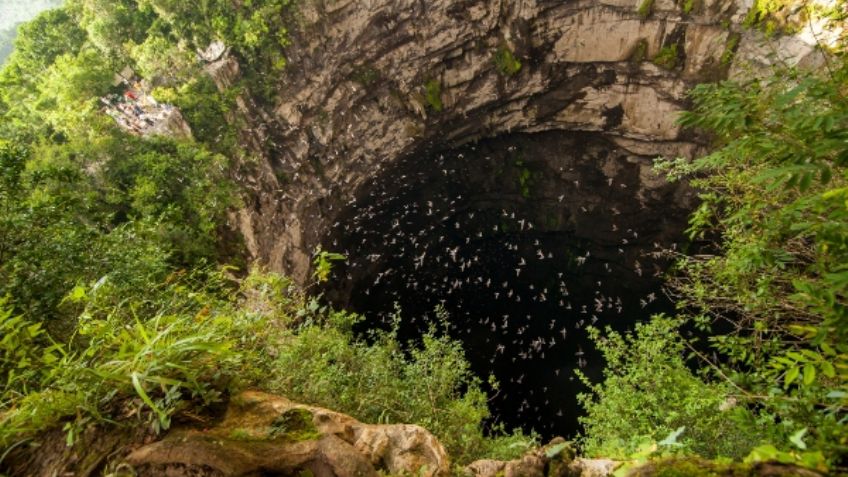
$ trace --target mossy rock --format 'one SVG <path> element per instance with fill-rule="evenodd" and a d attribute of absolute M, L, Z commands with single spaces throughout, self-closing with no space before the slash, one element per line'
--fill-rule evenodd
<path fill-rule="evenodd" d="M 653 63 L 662 68 L 668 70 L 672 70 L 678 67 L 680 53 L 678 44 L 674 43 L 662 48 L 653 59 Z"/>
<path fill-rule="evenodd" d="M 647 56 L 648 46 L 648 41 L 645 39 L 640 39 L 631 49 L 627 57 L 629 62 L 633 64 L 638 64 L 645 60 Z"/>
<path fill-rule="evenodd" d="M 301 408 L 293 408 L 284 412 L 280 415 L 272 422 L 269 434 L 270 438 L 282 438 L 296 442 L 318 439 L 321 435 L 313 421 L 313 414 L 309 410 Z"/>
<path fill-rule="evenodd" d="M 693 14 L 697 14 L 703 11 L 704 5 L 703 0 L 683 0 L 681 6 L 684 14 L 688 15 Z"/>
<path fill-rule="evenodd" d="M 761 476 L 780 477 L 819 477 L 823 475 L 818 472 L 797 466 L 766 462 L 754 464 L 734 463 L 721 463 L 692 457 L 690 458 L 673 458 L 654 461 L 634 469 L 628 473 L 626 477 L 757 477 Z"/>
<path fill-rule="evenodd" d="M 512 76 L 518 73 L 522 67 L 521 61 L 515 57 L 514 53 L 506 46 L 502 45 L 495 53 L 493 60 L 498 71 L 504 76 Z"/>
<path fill-rule="evenodd" d="M 440 112 L 445 108 L 441 97 L 442 91 L 442 86 L 440 81 L 436 79 L 431 79 L 424 84 L 424 90 L 425 92 L 424 97 L 428 106 L 435 112 Z"/>
<path fill-rule="evenodd" d="M 642 0 L 638 8 L 637 12 L 639 16 L 642 20 L 646 20 L 653 12 L 654 0 Z"/>

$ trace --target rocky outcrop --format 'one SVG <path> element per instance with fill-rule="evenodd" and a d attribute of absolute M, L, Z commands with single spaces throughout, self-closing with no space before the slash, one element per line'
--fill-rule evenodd
<path fill-rule="evenodd" d="M 588 459 L 574 456 L 573 451 L 560 439 L 555 439 L 548 445 L 531 451 L 521 458 L 509 461 L 483 460 L 476 461 L 466 467 L 465 472 L 472 477 L 607 477 L 614 475 L 623 475 L 627 477 L 648 477 L 677 476 L 696 477 L 701 476 L 720 477 L 821 477 L 823 474 L 815 470 L 788 464 L 774 462 L 742 463 L 719 463 L 694 456 L 670 458 L 660 458 L 640 464 L 604 459 Z"/>
<path fill-rule="evenodd" d="M 604 477 L 611 475 L 619 463 L 611 460 L 575 458 L 574 452 L 570 445 L 560 438 L 556 438 L 547 445 L 531 451 L 520 458 L 509 461 L 502 461 L 485 459 L 476 461 L 468 465 L 465 469 L 466 473 L 473 477 Z"/>
<path fill-rule="evenodd" d="M 283 398 L 257 392 L 246 392 L 232 399 L 222 423 L 206 430 L 188 429 L 170 432 L 164 439 L 137 449 L 126 458 L 122 468 L 137 476 L 244 476 L 267 475 L 311 475 L 321 477 L 375 476 L 384 474 L 434 477 L 449 475 L 449 461 L 444 449 L 435 437 L 423 428 L 412 425 L 372 425 L 364 424 L 348 416 L 321 408 L 297 404 Z"/>
<path fill-rule="evenodd" d="M 344 208 L 365 193 L 374 177 L 400 159 L 435 149 L 449 149 L 484 138 L 511 132 L 572 131 L 597 133 L 641 155 L 691 155 L 700 142 L 677 127 L 675 114 L 685 107 L 687 90 L 695 83 L 726 76 L 737 48 L 749 51 L 756 36 L 732 33 L 751 7 L 751 0 L 707 0 L 696 2 L 690 12 L 674 0 L 639 1 L 635 0 L 432 0 L 336 0 L 301 4 L 291 46 L 287 49 L 288 67 L 278 82 L 279 100 L 254 109 L 250 101 L 241 101 L 244 112 L 255 119 L 244 135 L 260 160 L 245 163 L 236 177 L 252 191 L 246 208 L 234 217 L 253 256 L 303 282 L 308 276 L 311 253 Z M 220 86 L 233 83 L 237 67 L 219 59 L 212 69 Z M 792 51 L 807 56 L 816 53 L 809 47 Z"/>
<path fill-rule="evenodd" d="M 245 392 L 232 398 L 220 423 L 209 424 L 218 418 L 211 416 L 192 416 L 192 422 L 177 425 L 163 436 L 152 435 L 148 426 L 91 426 L 77 436 L 73 446 L 68 446 L 65 431 L 60 427 L 16 444 L 4 452 L 0 464 L 0 475 L 45 477 L 58 475 L 132 477 L 266 476 L 361 477 L 384 475 L 412 475 L 424 477 L 439 477 L 449 475 L 451 462 L 440 442 L 425 429 L 414 425 L 371 425 L 362 423 L 344 414 L 317 407 L 294 403 L 284 398 L 259 392 Z"/>
<path fill-rule="evenodd" d="M 657 460 L 646 464 L 627 472 L 627 477 L 645 477 L 684 476 L 697 477 L 701 476 L 718 477 L 823 477 L 823 473 L 814 470 L 793 465 L 774 462 L 761 462 L 752 464 L 732 463 L 719 463 L 694 457 L 683 457 Z"/>

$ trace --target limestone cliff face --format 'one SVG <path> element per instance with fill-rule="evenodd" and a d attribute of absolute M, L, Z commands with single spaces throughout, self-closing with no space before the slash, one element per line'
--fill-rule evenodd
<path fill-rule="evenodd" d="M 265 151 L 255 163 L 245 164 L 237 176 L 253 194 L 244 210 L 233 217 L 245 237 L 249 252 L 272 267 L 303 281 L 308 277 L 310 254 L 344 206 L 363 193 L 374 176 L 401 158 L 511 132 L 578 131 L 603 135 L 634 156 L 648 159 L 661 155 L 693 155 L 699 142 L 676 125 L 676 113 L 685 107 L 685 94 L 693 84 L 726 76 L 736 47 L 756 56 L 755 35 L 743 35 L 741 47 L 734 30 L 749 9 L 752 0 L 703 0 L 688 14 L 674 0 L 655 0 L 648 12 L 638 0 L 329 0 L 304 3 L 297 14 L 299 23 L 287 52 L 289 65 L 279 81 L 279 103 L 265 110 L 242 100 L 242 110 L 257 119 L 245 138 L 255 151 Z M 226 58 L 213 65 L 219 85 L 226 85 L 238 75 L 238 65 Z M 796 42 L 795 61 L 808 61 L 813 49 Z M 654 179 L 646 179 L 643 188 L 660 187 Z"/>

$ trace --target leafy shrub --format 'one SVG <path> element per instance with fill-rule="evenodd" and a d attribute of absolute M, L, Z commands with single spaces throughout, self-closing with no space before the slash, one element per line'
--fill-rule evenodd
<path fill-rule="evenodd" d="M 842 459 L 848 451 L 848 436 L 844 425 L 848 400 L 848 269 L 848 209 L 844 206 L 848 197 L 847 103 L 844 90 L 848 67 L 842 58 L 822 73 L 780 70 L 771 79 L 698 86 L 693 92 L 694 110 L 683 117 L 682 125 L 706 129 L 713 133 L 718 147 L 714 152 L 693 162 L 682 160 L 659 163 L 673 177 L 692 177 L 692 184 L 699 189 L 702 204 L 690 220 L 691 237 L 717 237 L 716 247 L 697 256 L 680 258 L 680 272 L 673 282 L 680 304 L 690 310 L 690 318 L 711 336 L 711 344 L 722 360 L 709 366 L 733 380 L 745 402 L 778 419 L 788 434 L 807 429 L 807 448 L 822 451 L 832 461 Z M 783 449 L 794 444 L 778 438 L 771 443 Z M 712 332 L 714 322 L 730 332 Z"/>
<path fill-rule="evenodd" d="M 653 60 L 656 65 L 668 70 L 672 70 L 676 68 L 678 64 L 678 44 L 675 43 L 670 45 L 662 47 Z"/>
<path fill-rule="evenodd" d="M 734 405 L 734 390 L 727 384 L 706 382 L 691 372 L 684 359 L 684 344 L 678 333 L 678 322 L 663 316 L 656 316 L 648 323 L 637 325 L 634 332 L 623 335 L 608 329 L 603 337 L 597 329 L 590 330 L 590 334 L 607 362 L 602 384 L 591 384 L 584 378 L 592 394 L 583 394 L 578 398 L 587 415 L 579 419 L 585 430 L 581 441 L 585 452 L 591 455 L 626 458 L 637 452 L 644 439 L 657 441 L 681 427 L 685 430 L 678 441 L 687 450 L 709 458 L 720 456 L 741 458 L 761 441 L 768 422 L 754 422 L 753 416 L 743 407 Z"/>
<path fill-rule="evenodd" d="M 190 266 L 215 258 L 217 254 L 217 230 L 227 207 L 234 203 L 232 191 L 223 177 L 224 158 L 196 145 L 175 143 L 166 139 L 146 141 L 135 138 L 109 135 L 92 142 L 75 139 L 64 143 L 39 145 L 29 149 L 13 143 L 0 143 L 0 159 L 5 179 L 0 185 L 0 220 L 3 243 L 0 247 L 0 293 L 12 295 L 19 309 L 50 322 L 59 313 L 56 307 L 64 296 L 77 284 L 92 283 L 108 275 L 127 290 L 163 279 L 169 266 Z"/>
<path fill-rule="evenodd" d="M 236 144 L 236 138 L 232 127 L 227 121 L 227 115 L 234 103 L 238 89 L 233 89 L 224 93 L 219 92 L 212 79 L 205 75 L 196 77 L 177 87 L 169 88 L 163 87 L 155 89 L 152 94 L 157 101 L 172 104 L 178 107 L 191 127 L 194 137 L 219 153 L 233 154 Z"/>
<path fill-rule="evenodd" d="M 273 389 L 292 399 L 316 404 L 350 414 L 366 422 L 383 423 L 412 423 L 420 425 L 434 433 L 446 447 L 454 460 L 463 464 L 484 456 L 499 458 L 514 458 L 534 443 L 534 439 L 517 433 L 509 436 L 496 429 L 493 439 L 484 436 L 482 422 L 489 417 L 486 395 L 471 372 L 459 342 L 450 339 L 433 328 L 423 336 L 420 346 L 401 346 L 395 331 L 375 333 L 370 343 L 356 340 L 345 326 L 307 325 L 289 334 L 272 367 Z M 354 315 L 338 315 L 337 320 L 358 320 Z"/>
<path fill-rule="evenodd" d="M 224 317 L 189 314 L 166 300 L 167 293 L 158 296 L 151 292 L 149 296 L 122 301 L 118 306 L 101 309 L 102 300 L 91 300 L 80 318 L 74 339 L 60 345 L 40 339 L 39 326 L 19 317 L 11 318 L 8 309 L 0 314 L 3 328 L 13 337 L 0 343 L 4 375 L 11 376 L 19 366 L 13 362 L 29 356 L 30 366 L 25 368 L 29 373 L 29 387 L 8 379 L 2 391 L 3 407 L 0 416 L 0 445 L 6 446 L 17 440 L 65 421 L 69 443 L 73 443 L 75 433 L 91 422 L 115 420 L 135 416 L 142 422 L 149 422 L 154 430 L 168 429 L 172 415 L 194 399 L 205 404 L 218 400 L 225 389 L 219 381 L 228 374 L 228 359 L 232 357 L 231 342 L 225 333 L 227 321 Z M 105 289 L 79 290 L 70 299 L 88 302 L 88 294 L 104 295 Z M 173 292 L 187 284 L 174 282 L 167 288 Z M 144 306 L 143 300 L 159 301 L 153 306 Z M 13 342 L 16 348 L 10 360 L 10 346 Z M 77 419 L 64 421 L 75 414 Z"/>
<path fill-rule="evenodd" d="M 484 436 L 482 422 L 488 415 L 485 395 L 468 367 L 459 343 L 430 331 L 419 347 L 404 348 L 393 333 L 379 333 L 371 344 L 355 339 L 352 329 L 357 316 L 330 310 L 302 294 L 284 277 L 253 272 L 238 285 L 224 271 L 200 270 L 172 274 L 165 281 L 130 294 L 105 282 L 89 288 L 78 287 L 66 298 L 81 309 L 73 340 L 57 344 L 48 339 L 39 326 L 0 306 L 0 328 L 5 334 L 0 343 L 0 374 L 5 380 L 0 403 L 0 444 L 5 446 L 63 423 L 70 443 L 88 424 L 119 421 L 124 425 L 149 425 L 154 432 L 168 428 L 174 416 L 193 415 L 232 392 L 249 387 L 278 392 L 288 397 L 349 413 L 369 423 L 403 422 L 421 424 L 439 436 L 459 463 L 485 456 L 512 458 L 536 442 L 520 434 Z"/>

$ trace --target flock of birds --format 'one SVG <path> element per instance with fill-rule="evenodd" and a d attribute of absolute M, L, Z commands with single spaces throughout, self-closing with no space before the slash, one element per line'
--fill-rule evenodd
<path fill-rule="evenodd" d="M 334 287 L 346 290 L 345 304 L 373 319 L 389 324 L 398 304 L 402 310 L 401 337 L 413 338 L 433 322 L 437 306 L 447 310 L 451 335 L 462 340 L 475 373 L 484 378 L 492 373 L 501 384 L 491 404 L 497 418 L 509 427 L 522 427 L 546 434 L 571 434 L 576 427 L 576 395 L 582 388 L 575 369 L 597 380 L 603 363 L 587 337 L 586 328 L 591 325 L 620 327 L 667 307 L 655 277 L 661 269 L 656 252 L 664 247 L 633 227 L 633 222 L 609 211 L 628 208 L 627 204 L 613 204 L 601 210 L 575 180 L 561 181 L 561 193 L 534 201 L 522 196 L 515 181 L 516 172 L 507 150 L 502 157 L 480 157 L 484 152 L 470 149 L 448 158 L 441 154 L 426 168 L 401 168 L 370 187 L 367 196 L 347 203 L 346 213 L 335 222 L 326 249 L 346 254 L 348 261 L 335 269 Z M 606 230 L 578 233 L 573 223 L 594 224 Z M 501 179 L 482 185 L 478 168 L 490 179 L 499 168 Z"/>

